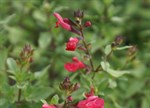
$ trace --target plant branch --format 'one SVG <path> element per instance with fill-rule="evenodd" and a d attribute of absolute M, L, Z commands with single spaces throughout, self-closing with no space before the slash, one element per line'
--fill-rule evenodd
<path fill-rule="evenodd" d="M 84 38 L 83 30 L 81 26 L 80 29 L 81 35 L 83 39 L 83 41 L 82 39 L 83 44 L 86 49 L 86 54 L 90 56 L 89 59 L 92 70 L 93 71 L 94 71 L 94 67 L 91 55 L 88 48 Z"/>

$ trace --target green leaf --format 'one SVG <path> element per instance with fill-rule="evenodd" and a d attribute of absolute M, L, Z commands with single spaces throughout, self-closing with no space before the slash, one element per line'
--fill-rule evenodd
<path fill-rule="evenodd" d="M 104 50 L 105 55 L 108 55 L 111 51 L 112 50 L 111 45 L 107 45 Z"/>
<path fill-rule="evenodd" d="M 51 100 L 50 103 L 51 104 L 58 104 L 59 100 L 59 99 L 58 95 L 54 95 Z"/>
<path fill-rule="evenodd" d="M 109 87 L 112 88 L 118 87 L 117 86 L 117 82 L 115 80 L 111 79 L 109 79 L 108 83 L 109 81 Z"/>
<path fill-rule="evenodd" d="M 127 49 L 133 47 L 131 46 L 125 46 L 123 47 L 117 47 L 116 50 L 122 50 Z"/>
<path fill-rule="evenodd" d="M 101 64 L 101 65 L 103 69 L 103 70 L 107 72 L 114 77 L 119 77 L 125 74 L 130 73 L 129 71 L 125 71 L 115 70 L 111 69 L 109 63 L 107 62 L 102 61 Z"/>
<path fill-rule="evenodd" d="M 140 108 L 149 108 L 150 107 L 150 103 L 148 99 L 146 98 L 144 98 L 142 102 L 142 107 Z"/>
<path fill-rule="evenodd" d="M 138 92 L 140 92 L 144 86 L 145 85 L 145 81 L 141 80 L 137 79 L 139 80 L 135 80 L 133 81 L 131 80 L 129 87 L 128 85 L 128 90 L 126 92 L 126 96 L 125 94 L 126 98 L 129 98 Z"/>
<path fill-rule="evenodd" d="M 43 87 L 33 86 L 30 88 L 26 88 L 29 89 L 25 91 L 28 91 L 26 96 L 25 97 L 27 101 L 32 101 L 37 102 L 41 100 L 42 99 L 46 99 L 52 92 L 50 87 Z"/>
<path fill-rule="evenodd" d="M 49 104 L 45 101 L 47 100 L 41 99 L 41 102 L 44 104 Z"/>
<path fill-rule="evenodd" d="M 50 67 L 50 65 L 47 66 L 42 70 L 34 73 L 35 78 L 39 79 L 45 76 L 46 75 L 47 75 L 48 70 Z"/>
<path fill-rule="evenodd" d="M 43 22 L 43 23 L 46 22 L 46 16 L 42 11 L 36 10 L 33 12 L 33 17 L 37 20 Z"/>
<path fill-rule="evenodd" d="M 7 50 L 0 50 L 0 70 L 4 70 L 5 68 L 5 62 L 7 58 Z"/>
<path fill-rule="evenodd" d="M 46 49 L 45 48 L 50 44 L 51 38 L 49 35 L 51 34 L 48 32 L 43 32 L 45 33 L 41 33 L 40 36 L 39 40 L 38 40 L 40 48 Z"/>
<path fill-rule="evenodd" d="M 18 68 L 16 61 L 12 58 L 8 58 L 7 60 L 7 64 L 9 69 L 8 73 L 9 72 L 13 74 L 17 72 L 18 72 L 19 69 Z"/>

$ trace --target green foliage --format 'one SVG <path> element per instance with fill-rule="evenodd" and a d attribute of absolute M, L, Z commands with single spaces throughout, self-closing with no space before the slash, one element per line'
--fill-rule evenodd
<path fill-rule="evenodd" d="M 149 70 L 150 62 L 149 60 L 150 56 L 150 37 L 150 24 L 148 23 L 150 19 L 149 10 L 150 4 L 149 0 L 84 0 L 80 1 L 74 0 L 75 1 L 65 0 L 16 0 L 1 0 L 0 3 L 0 108 L 40 108 L 42 104 L 41 99 L 54 104 L 61 102 L 63 98 L 62 93 L 58 88 L 59 84 L 63 80 L 65 76 L 69 76 L 72 81 L 76 82 L 80 82 L 81 86 L 79 90 L 73 94 L 74 99 L 77 100 L 82 99 L 82 93 L 88 91 L 93 82 L 96 89 L 96 94 L 104 98 L 105 100 L 105 108 L 149 108 L 150 104 L 150 74 Z M 91 43 L 92 47 L 91 52 L 93 56 L 95 67 L 101 65 L 104 70 L 95 74 L 94 81 L 90 80 L 93 75 L 89 74 L 85 75 L 81 71 L 79 75 L 76 73 L 69 73 L 64 70 L 64 64 L 74 55 L 81 57 L 80 51 L 75 53 L 65 52 L 65 43 L 73 34 L 64 31 L 60 28 L 55 28 L 56 19 L 52 16 L 54 12 L 58 12 L 62 15 L 68 18 L 72 18 L 73 12 L 78 9 L 82 9 L 85 13 L 85 21 L 89 19 L 92 23 L 92 27 L 85 30 L 85 34 L 87 42 Z M 25 44 L 31 44 L 34 49 L 33 62 L 28 70 L 26 66 L 21 71 L 16 61 L 19 57 L 19 53 Z M 131 47 L 131 43 L 137 46 L 138 50 L 136 58 L 127 63 L 127 50 Z M 124 46 L 118 46 L 113 49 L 111 45 L 117 35 L 125 36 L 126 41 L 124 42 Z M 17 106 L 18 96 L 18 90 L 22 89 L 21 101 L 25 102 L 21 106 Z M 111 52 L 111 55 L 107 59 L 107 57 Z"/>

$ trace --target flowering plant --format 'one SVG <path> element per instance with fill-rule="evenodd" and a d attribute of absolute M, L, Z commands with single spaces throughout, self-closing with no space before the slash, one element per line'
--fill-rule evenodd
<path fill-rule="evenodd" d="M 148 9 L 150 4 L 148 0 L 126 0 L 122 1 L 118 0 L 93 0 L 89 1 L 85 0 L 81 1 L 76 0 L 72 1 L 54 0 L 32 0 L 28 1 L 8 0 L 2 0 L 0 8 L 0 56 L 0 108 L 32 108 L 53 107 L 57 108 L 68 107 L 72 108 L 81 107 L 92 107 L 119 108 L 149 108 L 149 79 L 149 47 L 150 43 L 148 37 L 150 35 L 149 28 L 149 23 L 145 23 L 149 20 Z M 82 8 L 84 12 L 80 11 L 76 11 L 73 16 L 73 10 Z M 96 106 L 97 101 L 102 104 L 100 106 Z M 135 57 L 137 49 L 136 45 L 139 51 Z"/>
<path fill-rule="evenodd" d="M 69 72 L 71 72 L 84 75 L 85 76 L 90 74 L 92 76 L 89 78 L 87 77 L 90 83 L 89 87 L 91 87 L 91 88 L 90 92 L 86 93 L 85 94 L 85 100 L 79 100 L 75 102 L 73 102 L 74 100 L 72 96 L 72 93 L 78 90 L 80 86 L 80 82 L 75 84 L 71 82 L 69 77 L 66 77 L 59 87 L 60 89 L 61 90 L 65 92 L 65 98 L 64 103 L 61 104 L 57 103 L 51 103 L 49 106 L 47 103 L 43 104 L 42 108 L 104 108 L 104 99 L 100 97 L 95 95 L 95 91 L 96 87 L 93 86 L 97 84 L 95 84 L 94 81 L 95 75 L 105 71 L 106 72 L 112 76 L 117 78 L 125 74 L 129 73 L 129 71 L 125 71 L 115 70 L 111 69 L 108 60 L 110 56 L 114 51 L 118 50 L 129 49 L 128 54 L 130 57 L 129 61 L 130 60 L 135 57 L 136 47 L 134 46 L 130 46 L 120 47 L 120 46 L 123 42 L 123 37 L 121 36 L 117 36 L 110 46 L 108 44 L 104 50 L 104 55 L 101 63 L 97 66 L 96 67 L 93 61 L 93 58 L 90 51 L 91 51 L 91 44 L 86 42 L 86 37 L 84 34 L 84 29 L 85 29 L 92 26 L 92 23 L 89 21 L 85 21 L 87 22 L 83 23 L 84 14 L 83 11 L 77 10 L 79 11 L 74 12 L 75 22 L 68 18 L 62 18 L 62 16 L 58 13 L 54 13 L 54 17 L 55 16 L 57 20 L 55 28 L 56 27 L 57 28 L 60 26 L 65 30 L 69 31 L 78 35 L 74 37 L 70 37 L 68 42 L 66 44 L 66 51 L 71 51 L 73 52 L 80 51 L 84 54 L 79 57 L 75 56 L 72 58 L 72 62 L 68 62 L 64 64 L 64 69 L 65 69 Z M 78 71 L 83 71 L 80 73 L 76 72 Z M 83 55 L 83 59 L 82 58 Z"/>

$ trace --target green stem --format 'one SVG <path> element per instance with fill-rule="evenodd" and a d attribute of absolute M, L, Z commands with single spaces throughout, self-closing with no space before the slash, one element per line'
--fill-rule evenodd
<path fill-rule="evenodd" d="M 93 71 L 94 71 L 94 67 L 91 55 L 90 54 L 89 50 L 85 41 L 83 31 L 81 26 L 80 28 L 81 35 L 83 39 L 83 41 L 82 39 L 83 44 L 86 49 L 86 54 L 90 56 L 89 59 L 92 70 Z"/>
<path fill-rule="evenodd" d="M 20 102 L 21 98 L 21 92 L 22 92 L 20 88 L 19 87 L 18 94 L 18 102 Z"/>

